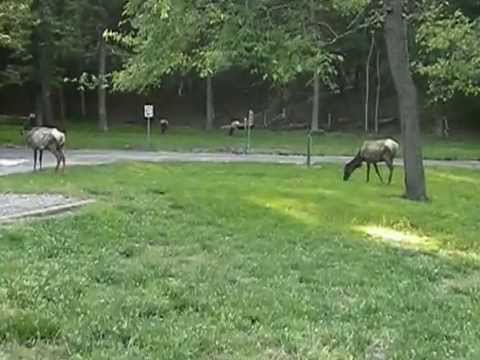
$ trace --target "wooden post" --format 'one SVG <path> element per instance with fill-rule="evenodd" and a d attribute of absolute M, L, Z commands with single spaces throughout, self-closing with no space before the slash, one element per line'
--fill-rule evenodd
<path fill-rule="evenodd" d="M 307 167 L 311 167 L 311 162 L 312 144 L 312 133 L 310 130 L 307 134 Z"/>
<path fill-rule="evenodd" d="M 244 125 L 246 132 L 247 140 L 245 150 L 245 154 L 248 154 L 250 150 L 251 142 L 251 132 L 252 128 L 254 125 L 254 118 L 255 116 L 253 110 L 249 110 L 248 114 L 248 118 L 244 118 Z"/>

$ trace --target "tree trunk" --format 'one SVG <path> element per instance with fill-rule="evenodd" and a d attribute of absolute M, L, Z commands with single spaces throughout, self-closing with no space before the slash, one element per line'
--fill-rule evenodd
<path fill-rule="evenodd" d="M 376 59 L 377 81 L 376 97 L 375 106 L 375 120 L 374 118 L 375 123 L 374 125 L 375 129 L 375 133 L 378 134 L 379 132 L 379 112 L 380 108 L 381 86 L 381 53 L 379 49 L 377 50 Z"/>
<path fill-rule="evenodd" d="M 310 128 L 312 132 L 318 132 L 319 128 L 319 103 L 320 81 L 318 69 L 315 69 L 314 73 L 313 82 L 313 92 L 312 113 L 311 126 Z M 313 25 L 315 18 L 315 0 L 310 0 L 310 20 Z"/>
<path fill-rule="evenodd" d="M 51 125 L 55 124 L 54 114 L 53 111 L 51 97 L 50 74 L 50 63 L 49 52 L 47 46 L 47 42 L 40 45 L 39 69 L 40 69 L 40 80 L 43 114 L 43 118 L 44 122 Z"/>
<path fill-rule="evenodd" d="M 65 129 L 66 117 L 66 106 L 64 90 L 62 85 L 60 85 L 58 89 L 60 117 L 60 123 L 59 125 L 64 129 Z"/>
<path fill-rule="evenodd" d="M 99 80 L 98 89 L 98 127 L 100 130 L 105 132 L 108 131 L 107 106 L 106 103 L 106 70 L 107 50 L 105 41 L 103 37 L 103 32 L 99 31 L 98 43 L 99 61 L 98 82 Z"/>
<path fill-rule="evenodd" d="M 443 129 L 443 120 L 442 116 L 438 115 L 436 115 L 435 118 L 435 128 L 434 132 L 436 136 L 441 137 L 443 137 L 444 132 Z"/>
<path fill-rule="evenodd" d="M 215 117 L 214 98 L 212 81 L 212 77 L 210 74 L 206 79 L 206 115 L 207 119 L 206 120 L 206 130 L 211 130 L 213 129 L 214 119 Z"/>
<path fill-rule="evenodd" d="M 314 132 L 318 132 L 319 128 L 319 102 L 320 82 L 319 75 L 317 71 L 316 70 L 314 75 L 313 82 L 313 102 L 312 115 L 311 130 Z"/>
<path fill-rule="evenodd" d="M 32 8 L 38 15 L 39 24 L 38 25 L 33 33 L 34 55 L 37 59 L 36 68 L 36 80 L 38 83 L 39 87 L 41 111 L 42 117 L 38 120 L 43 124 L 45 123 L 53 125 L 55 124 L 51 98 L 51 88 L 50 86 L 52 70 L 51 45 L 51 34 L 48 15 L 48 10 L 47 6 L 44 2 L 37 0 L 32 3 Z"/>
<path fill-rule="evenodd" d="M 449 134 L 449 131 L 448 120 L 447 116 L 441 113 L 437 113 L 435 116 L 435 127 L 434 132 L 436 136 L 441 137 L 448 138 Z"/>
<path fill-rule="evenodd" d="M 80 90 L 80 105 L 81 115 L 82 119 L 85 119 L 87 116 L 86 101 L 85 92 L 84 90 Z"/>
<path fill-rule="evenodd" d="M 374 32 L 372 32 L 371 43 L 367 59 L 366 65 L 366 69 L 365 73 L 366 77 L 365 94 L 365 113 L 364 126 L 364 130 L 366 134 L 369 132 L 369 113 L 370 91 L 370 65 L 373 52 L 375 43 L 375 37 Z"/>
<path fill-rule="evenodd" d="M 35 104 L 36 126 L 42 126 L 43 124 L 43 103 L 41 90 L 36 93 Z"/>
<path fill-rule="evenodd" d="M 405 175 L 406 197 L 411 200 L 419 201 L 423 201 L 427 200 L 426 186 L 422 152 L 418 107 L 417 96 L 417 90 L 413 80 L 410 68 L 409 54 L 407 42 L 407 26 L 402 14 L 402 9 L 403 1 L 397 0 L 384 0 L 384 5 L 386 17 L 384 30 L 390 67 L 394 83 L 398 98 L 400 115 L 402 126 L 402 141 Z"/>

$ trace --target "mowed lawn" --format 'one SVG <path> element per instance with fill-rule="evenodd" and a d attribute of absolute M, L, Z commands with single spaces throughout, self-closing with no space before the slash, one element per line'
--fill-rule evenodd
<path fill-rule="evenodd" d="M 466 170 L 428 169 L 430 203 L 418 204 L 402 200 L 402 173 L 397 169 L 392 187 L 379 184 L 377 179 L 366 185 L 363 171 L 354 174 L 353 182 L 341 182 L 341 169 L 335 166 L 307 169 L 303 167 L 254 165 L 126 164 L 113 166 L 68 168 L 64 177 L 49 172 L 0 178 L 1 192 L 56 192 L 97 199 L 97 203 L 75 214 L 0 228 L 0 358 L 56 359 L 480 359 L 480 173 Z"/>
<path fill-rule="evenodd" d="M 238 132 L 233 137 L 227 136 L 226 131 L 215 130 L 210 132 L 190 128 L 171 128 L 166 135 L 161 135 L 158 127 L 153 128 L 151 140 L 147 143 L 146 129 L 139 126 L 127 125 L 114 127 L 107 133 L 100 132 L 92 125 L 69 125 L 67 136 L 67 149 L 130 149 L 199 152 L 243 152 L 247 144 L 247 140 L 244 132 Z M 424 140 L 424 154 L 426 159 L 457 160 L 480 160 L 480 142 L 478 136 L 460 136 L 444 139 L 432 136 L 426 136 Z M 251 146 L 251 151 L 257 153 L 300 154 L 306 154 L 306 131 L 273 131 L 257 129 L 252 133 Z M 364 140 L 379 137 L 374 135 L 367 137 L 362 134 L 342 133 L 329 133 L 325 135 L 314 135 L 312 153 L 318 155 L 354 155 Z M 20 125 L 0 125 L 0 147 L 8 145 L 23 145 L 24 141 L 20 134 Z M 394 136 L 399 139 L 400 135 Z"/>

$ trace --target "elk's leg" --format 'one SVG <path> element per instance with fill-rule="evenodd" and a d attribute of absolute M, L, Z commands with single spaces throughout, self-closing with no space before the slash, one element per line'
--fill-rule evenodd
<path fill-rule="evenodd" d="M 393 175 L 393 168 L 394 170 L 393 161 L 390 159 L 389 158 L 386 162 L 386 163 L 388 167 L 390 172 L 389 171 L 389 175 L 388 184 L 391 184 L 392 179 Z"/>
<path fill-rule="evenodd" d="M 43 167 L 43 151 L 41 148 L 39 151 L 39 161 L 40 171 L 42 171 Z"/>
<path fill-rule="evenodd" d="M 50 151 L 55 157 L 57 161 L 55 169 L 55 172 L 58 172 L 61 162 L 61 156 L 58 150 L 56 149 L 50 149 Z"/>
<path fill-rule="evenodd" d="M 379 170 L 377 163 L 374 163 L 374 167 L 377 175 L 381 181 L 383 185 L 384 181 L 383 178 Z"/>
<path fill-rule="evenodd" d="M 33 171 L 36 171 L 37 161 L 37 149 L 34 149 L 33 152 L 34 158 L 34 162 Z"/>
<path fill-rule="evenodd" d="M 66 164 L 66 160 L 65 155 L 63 149 L 60 149 L 61 158 L 62 164 L 62 171 L 66 170 L 65 169 Z"/>
<path fill-rule="evenodd" d="M 371 163 L 369 162 L 367 162 L 366 177 L 366 182 L 368 183 L 370 179 L 370 177 Z"/>

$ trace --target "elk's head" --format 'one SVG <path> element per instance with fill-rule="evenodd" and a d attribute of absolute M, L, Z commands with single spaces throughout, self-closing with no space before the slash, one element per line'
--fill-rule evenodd
<path fill-rule="evenodd" d="M 354 171 L 358 168 L 362 166 L 363 161 L 359 153 L 354 158 L 345 165 L 344 170 L 344 174 L 343 179 L 344 181 L 348 181 Z"/>

